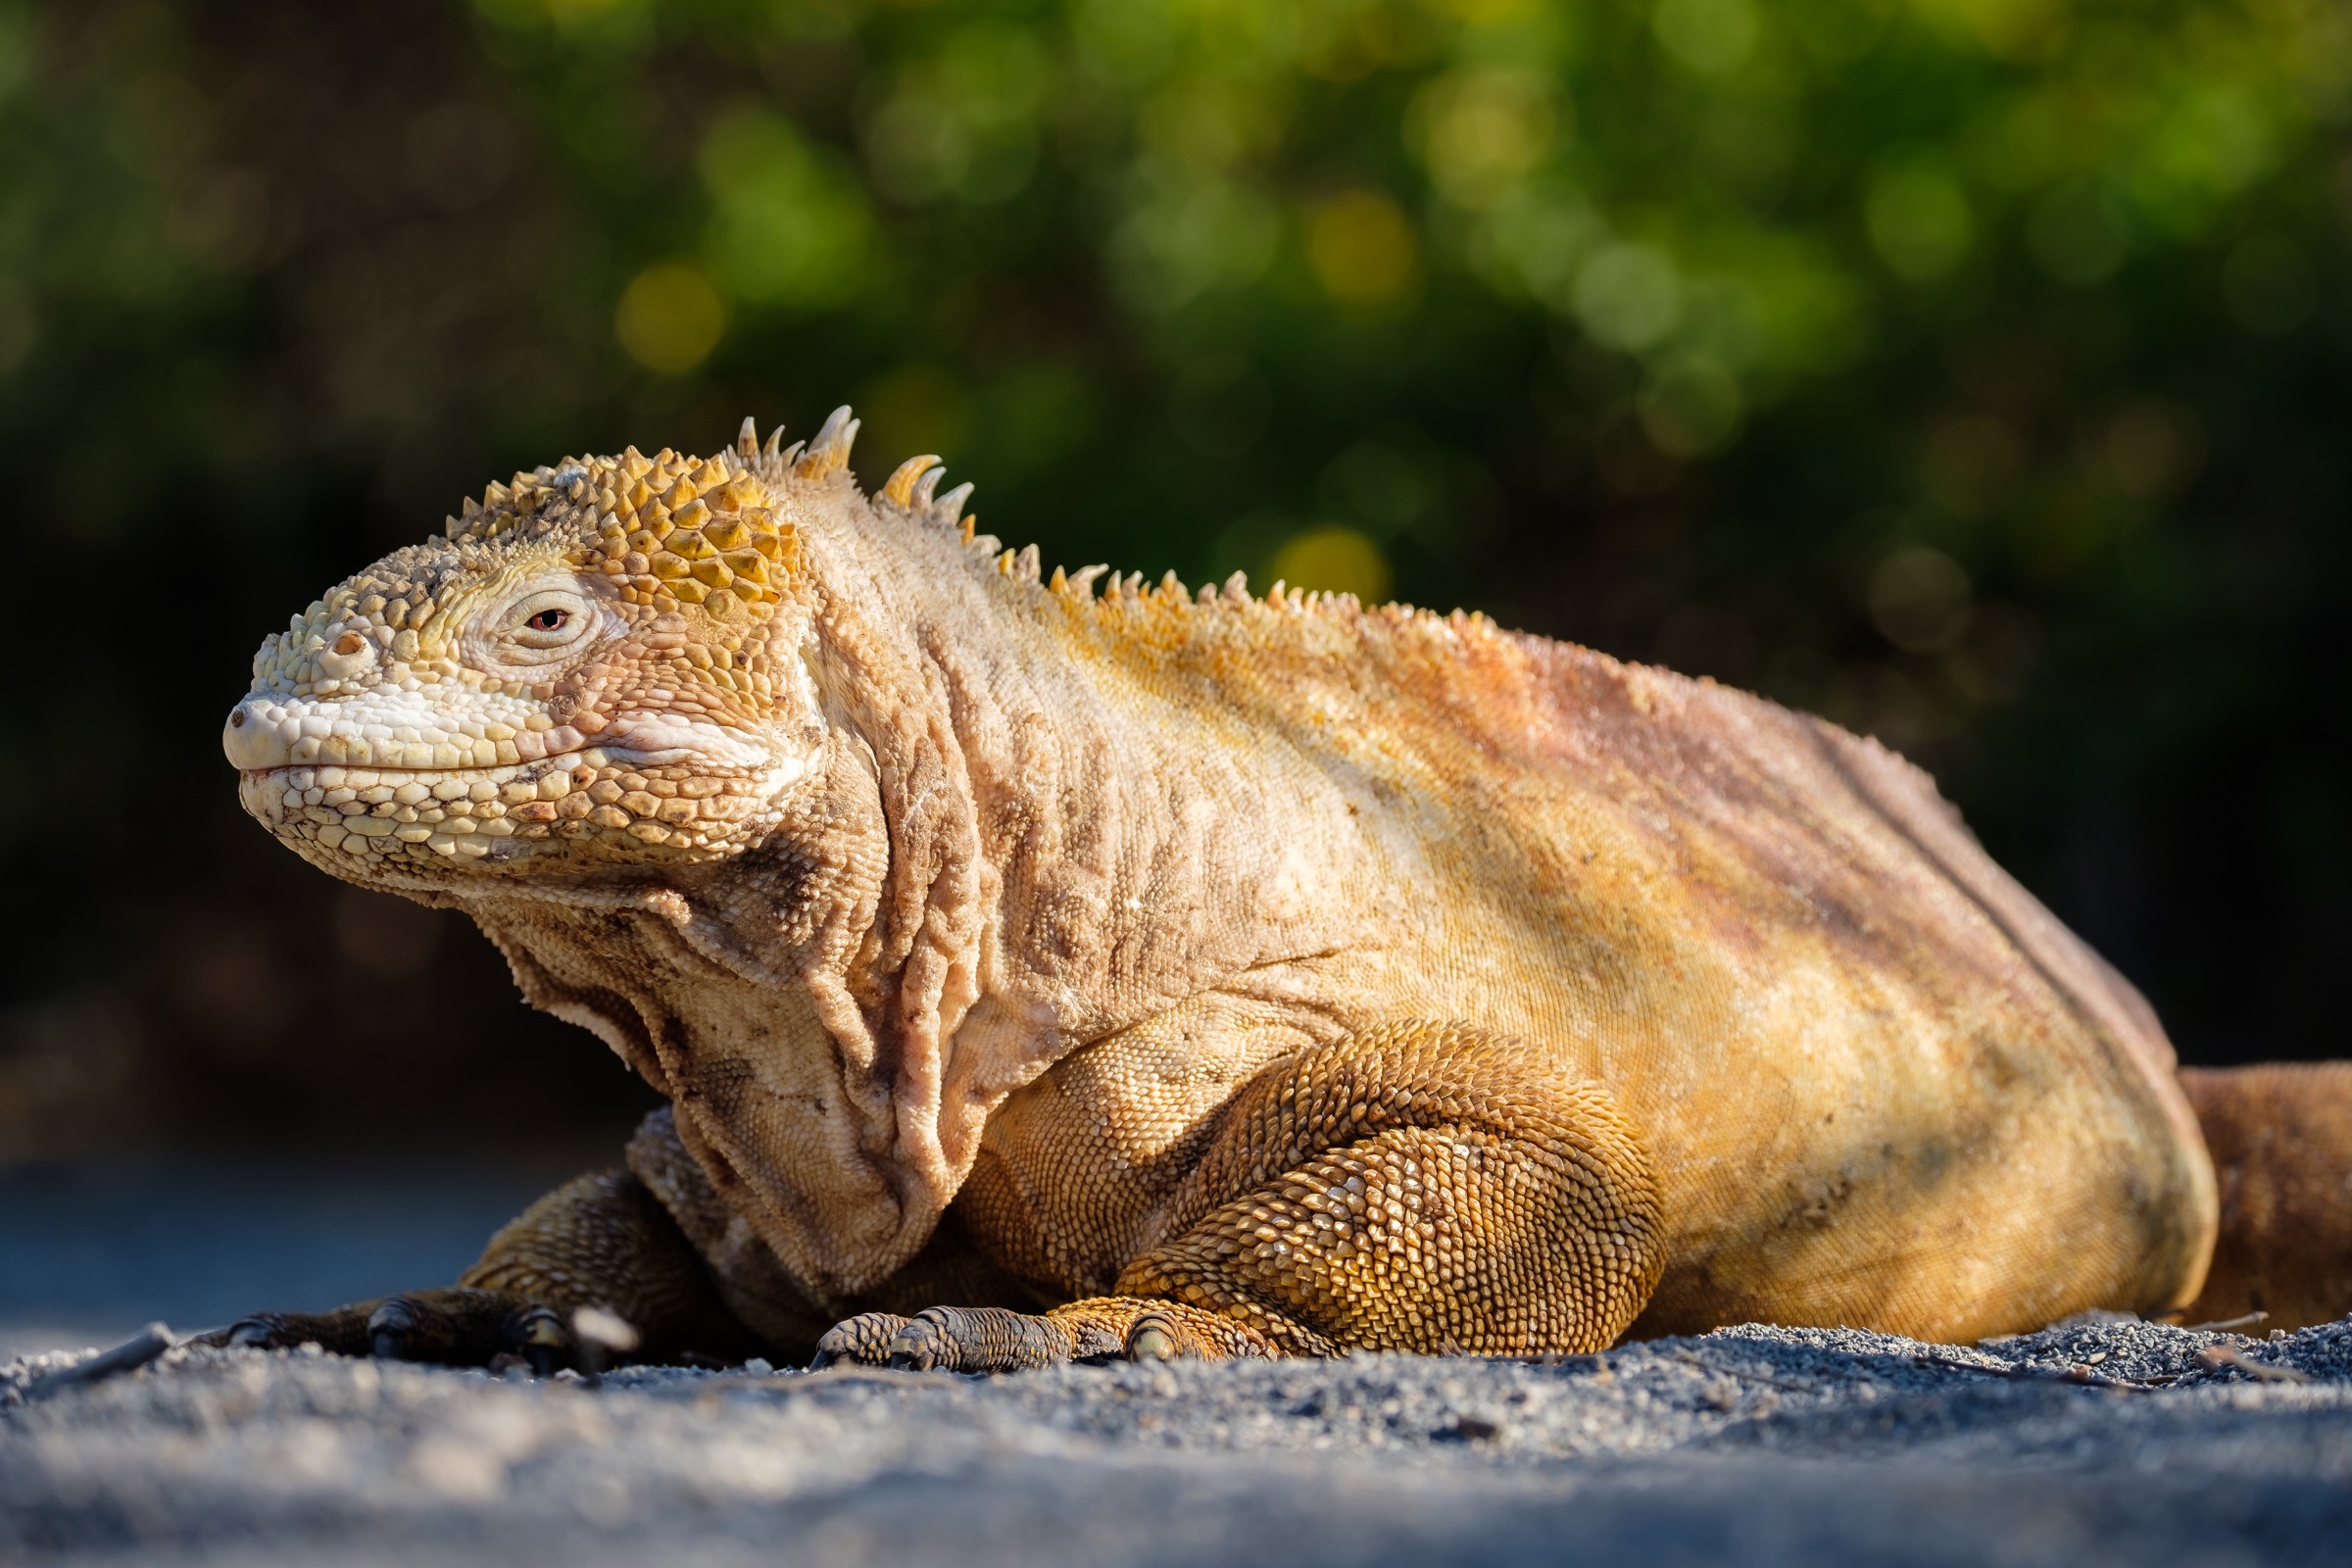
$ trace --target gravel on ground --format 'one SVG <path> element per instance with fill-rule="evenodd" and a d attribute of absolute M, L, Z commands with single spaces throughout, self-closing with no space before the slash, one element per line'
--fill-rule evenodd
<path fill-rule="evenodd" d="M 1936 1346 L 1857 1331 L 1742 1327 L 1538 1363 L 1373 1354 L 1331 1362 L 1111 1364 L 992 1378 L 853 1369 L 621 1369 L 596 1384 L 282 1352 L 174 1348 L 143 1368 L 83 1384 L 54 1378 L 88 1352 L 36 1355 L 0 1368 L 0 1562 L 187 1564 L 1192 1564 L 1587 1563 L 2227 1565 L 2352 1562 L 2352 1320 L 2278 1338 L 2197 1332 L 2127 1319 L 2089 1318 L 1972 1347 Z"/>

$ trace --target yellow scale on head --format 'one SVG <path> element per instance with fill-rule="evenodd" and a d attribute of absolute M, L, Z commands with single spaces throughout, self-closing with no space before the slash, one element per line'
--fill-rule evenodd
<path fill-rule="evenodd" d="M 616 580 L 623 602 L 664 612 L 698 604 L 715 618 L 726 619 L 737 607 L 773 606 L 799 564 L 796 530 L 776 517 L 763 485 L 716 457 L 697 460 L 666 449 L 650 459 L 631 447 L 618 458 L 566 461 L 556 473 L 577 470 L 582 476 L 560 491 L 532 491 L 529 476 L 518 476 L 515 489 L 494 484 L 486 489 L 482 506 L 452 527 L 451 540 L 491 540 L 514 528 L 557 496 L 569 496 L 595 511 L 594 534 L 584 545 L 579 564 Z"/>

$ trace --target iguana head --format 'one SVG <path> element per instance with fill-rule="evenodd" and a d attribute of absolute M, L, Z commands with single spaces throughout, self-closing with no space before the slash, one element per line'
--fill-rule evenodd
<path fill-rule="evenodd" d="M 604 866 L 716 858 L 758 842 L 772 828 L 777 801 L 804 771 L 822 723 L 804 653 L 810 596 L 796 512 L 849 479 L 844 470 L 857 424 L 839 410 L 808 450 L 760 450 L 749 421 L 736 448 L 706 460 L 663 453 L 564 461 L 490 486 L 436 537 L 390 555 L 332 588 L 260 647 L 251 691 L 230 712 L 222 736 L 248 809 L 298 853 L 346 879 L 419 893 L 473 876 L 525 877 Z M 902 505 L 931 489 L 907 475 Z"/>

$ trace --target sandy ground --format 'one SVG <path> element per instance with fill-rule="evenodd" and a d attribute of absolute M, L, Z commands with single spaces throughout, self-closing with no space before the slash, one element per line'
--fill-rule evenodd
<path fill-rule="evenodd" d="M 266 1564 L 1156 1564 L 1711 1563 L 2222 1565 L 2352 1562 L 2352 1321 L 2274 1341 L 2100 1321 L 1963 1349 L 1851 1332 L 1743 1328 L 1541 1365 L 1376 1355 L 1330 1363 L 1110 1365 L 991 1379 L 862 1371 L 622 1371 L 599 1386 L 297 1354 L 174 1350 L 149 1368 L 24 1402 L 27 1380 L 77 1359 L 49 1354 L 0 1370 L 0 1562 Z"/>
<path fill-rule="evenodd" d="M 2352 1561 L 2352 1323 L 2274 1342 L 2121 1323 L 2089 1324 L 1983 1348 L 1937 1348 L 1859 1334 L 1742 1329 L 1541 1366 L 1390 1356 L 1324 1364 L 1111 1366 L 991 1380 L 862 1372 L 621 1372 L 598 1387 L 299 1355 L 176 1351 L 151 1368 L 23 1403 L 27 1383 L 160 1316 L 192 1331 L 256 1307 L 314 1308 L 455 1276 L 493 1228 L 550 1178 L 534 1170 L 294 1165 L 283 1159 L 224 1165 L 173 1160 L 0 1169 L 0 1563 L 359 1565 L 1105 1564 L 1595 1563 L 2228 1565 Z M 2078 1366 L 2124 1389 L 2057 1381 Z M 2251 1368 L 2198 1362 L 2222 1347 Z"/>

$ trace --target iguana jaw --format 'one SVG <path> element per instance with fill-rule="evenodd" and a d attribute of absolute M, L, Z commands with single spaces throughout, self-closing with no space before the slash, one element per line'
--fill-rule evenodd
<path fill-rule="evenodd" d="M 774 818 L 774 803 L 801 775 L 791 762 L 718 770 L 699 760 L 653 762 L 600 746 L 533 762 L 475 769 L 434 770 L 309 762 L 242 772 L 239 797 L 250 813 L 299 854 L 347 880 L 410 883 L 471 871 L 579 871 L 625 862 L 708 860 L 736 853 L 763 839 Z"/>

